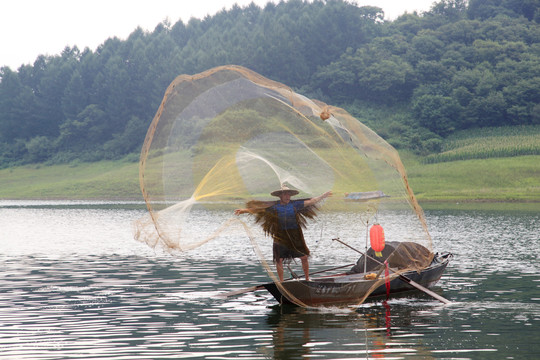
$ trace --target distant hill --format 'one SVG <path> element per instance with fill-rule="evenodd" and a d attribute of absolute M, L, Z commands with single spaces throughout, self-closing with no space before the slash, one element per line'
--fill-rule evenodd
<path fill-rule="evenodd" d="M 163 21 L 151 33 L 136 28 L 126 40 L 106 39 L 96 51 L 67 47 L 59 55 L 38 57 L 33 65 L 24 65 L 15 70 L 5 67 L 0 70 L 0 168 L 33 163 L 58 164 L 115 160 L 139 152 L 146 132 L 167 86 L 178 74 L 195 74 L 216 66 L 228 64 L 242 65 L 274 80 L 279 81 L 310 97 L 343 107 L 380 134 L 398 149 L 410 151 L 434 162 L 464 151 L 458 141 L 456 150 L 448 148 L 464 133 L 495 127 L 526 127 L 540 124 L 540 0 L 519 1 L 507 0 L 444 0 L 434 3 L 430 11 L 422 14 L 405 14 L 393 21 L 384 21 L 382 9 L 375 7 L 359 7 L 352 2 L 341 0 L 314 1 L 290 0 L 260 7 L 254 4 L 222 11 L 214 16 L 171 24 Z M 536 154 L 538 148 L 534 137 L 530 148 Z"/>

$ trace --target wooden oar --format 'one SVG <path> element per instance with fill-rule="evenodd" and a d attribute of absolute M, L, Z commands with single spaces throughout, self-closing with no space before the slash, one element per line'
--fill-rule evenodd
<path fill-rule="evenodd" d="M 401 280 L 420 290 L 424 292 L 445 304 L 449 304 L 452 302 L 430 290 L 423 286 L 417 283 L 405 276 L 396 272 L 390 268 L 389 269 L 393 272 L 397 274 Z M 355 251 L 363 255 L 367 258 L 369 258 L 382 265 L 385 265 L 376 259 L 364 253 L 357 249 L 356 249 L 342 241 L 338 237 L 331 240 L 337 241 Z"/>
<path fill-rule="evenodd" d="M 264 284 L 260 284 L 251 287 L 235 290 L 226 293 L 220 294 L 217 296 L 220 298 L 225 298 L 250 292 L 260 290 L 264 288 Z M 330 271 L 339 269 L 352 266 L 355 265 L 354 262 L 353 264 L 349 264 L 331 268 L 317 271 L 313 272 L 308 275 L 312 275 Z M 293 278 L 291 278 L 287 280 L 291 280 Z"/>
<path fill-rule="evenodd" d="M 264 288 L 264 284 L 261 284 L 247 288 L 240 289 L 229 292 L 223 294 L 219 294 L 218 297 L 219 298 L 225 298 L 246 293 L 255 291 L 260 290 Z"/>

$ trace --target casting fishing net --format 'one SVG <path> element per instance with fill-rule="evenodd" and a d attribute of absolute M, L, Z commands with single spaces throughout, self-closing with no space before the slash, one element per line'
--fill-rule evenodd
<path fill-rule="evenodd" d="M 313 270 L 357 261 L 360 254 L 331 239 L 336 238 L 362 251 L 371 250 L 368 243 L 369 231 L 374 224 L 381 224 L 387 241 L 421 244 L 422 251 L 414 247 L 400 248 L 391 276 L 412 269 L 418 270 L 428 265 L 432 258 L 431 241 L 422 213 L 408 184 L 405 170 L 396 151 L 380 137 L 343 109 L 309 99 L 280 84 L 242 67 L 223 66 L 193 76 L 181 75 L 170 84 L 147 134 L 140 158 L 140 184 L 149 214 L 136 222 L 135 238 L 151 246 L 182 252 L 204 248 L 207 254 L 234 249 L 241 243 L 248 243 L 272 279 L 291 302 L 305 306 L 305 302 L 280 285 L 273 263 L 273 243 L 271 217 L 266 216 L 279 198 L 269 194 L 284 187 L 299 191 L 291 200 L 316 198 L 330 190 L 334 195 L 320 198 L 307 212 L 298 215 L 305 224 L 304 233 L 305 242 L 310 250 L 310 264 Z M 250 212 L 240 215 L 234 215 L 234 210 L 250 208 Z M 298 259 L 291 263 L 302 274 Z"/>

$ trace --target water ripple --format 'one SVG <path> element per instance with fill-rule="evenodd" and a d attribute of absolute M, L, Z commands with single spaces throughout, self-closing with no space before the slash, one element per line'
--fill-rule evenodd
<path fill-rule="evenodd" d="M 454 302 L 447 307 L 426 295 L 416 294 L 393 299 L 385 306 L 380 302 L 366 303 L 353 310 L 340 308 L 303 309 L 280 307 L 269 294 L 260 291 L 226 299 L 216 297 L 221 292 L 268 281 L 268 277 L 249 251 L 239 257 L 231 257 L 230 249 L 205 250 L 188 255 L 171 255 L 152 251 L 132 239 L 130 221 L 141 215 L 140 209 L 103 208 L 99 206 L 68 208 L 57 205 L 44 208 L 32 204 L 24 207 L 0 208 L 3 219 L 10 219 L 0 242 L 4 250 L 1 255 L 0 297 L 0 359 L 164 359 L 171 358 L 246 359 L 367 358 L 402 359 L 444 359 L 537 358 L 540 354 L 536 329 L 540 324 L 540 274 L 538 262 L 540 222 L 536 214 L 473 213 L 432 211 L 426 212 L 438 251 L 449 251 L 456 255 L 436 290 Z M 332 248 L 330 256 L 337 263 L 349 263 L 345 250 Z M 319 260 L 315 254 L 313 261 L 316 268 Z"/>

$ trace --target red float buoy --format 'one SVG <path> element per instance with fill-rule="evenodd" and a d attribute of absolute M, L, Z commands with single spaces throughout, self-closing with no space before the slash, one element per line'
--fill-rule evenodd
<path fill-rule="evenodd" d="M 371 248 L 375 251 L 375 255 L 378 257 L 382 257 L 382 252 L 385 246 L 384 230 L 383 230 L 382 226 L 378 224 L 375 224 L 371 227 L 370 232 L 370 238 Z"/>

